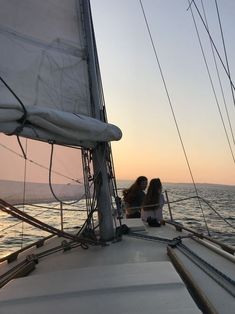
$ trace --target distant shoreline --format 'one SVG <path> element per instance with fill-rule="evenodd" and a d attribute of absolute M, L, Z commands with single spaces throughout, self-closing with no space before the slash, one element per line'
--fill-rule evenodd
<path fill-rule="evenodd" d="M 197 187 L 198 186 L 217 186 L 234 187 L 235 189 L 235 184 L 231 184 L 217 183 L 195 183 Z M 165 185 L 193 185 L 193 183 L 191 182 L 188 183 L 184 182 L 162 182 L 164 186 Z M 135 181 L 135 179 L 120 179 L 122 180 L 117 179 L 117 182 L 124 182 L 122 183 L 126 182 L 130 183 Z"/>
<path fill-rule="evenodd" d="M 0 198 L 12 204 L 23 204 L 42 203 L 57 202 L 50 188 L 49 183 L 42 183 L 28 182 L 24 185 L 23 181 L 0 180 Z M 59 200 L 64 201 L 73 200 L 77 200 L 81 198 L 84 194 L 84 189 L 83 184 L 52 184 L 52 189 L 54 193 Z"/>

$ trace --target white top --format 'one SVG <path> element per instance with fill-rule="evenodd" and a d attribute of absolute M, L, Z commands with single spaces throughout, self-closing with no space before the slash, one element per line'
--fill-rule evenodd
<path fill-rule="evenodd" d="M 165 203 L 164 195 L 162 194 L 161 193 L 159 201 L 160 205 L 158 209 L 154 210 L 152 210 L 144 211 L 142 207 L 141 212 L 141 217 L 143 221 L 147 221 L 148 216 L 149 217 L 157 219 L 159 221 L 163 219 L 163 213 L 162 215 L 163 207 Z"/>

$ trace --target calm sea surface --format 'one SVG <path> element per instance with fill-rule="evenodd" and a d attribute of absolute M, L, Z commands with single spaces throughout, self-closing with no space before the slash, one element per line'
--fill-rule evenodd
<path fill-rule="evenodd" d="M 210 233 L 214 237 L 228 244 L 235 246 L 235 186 L 214 185 L 202 184 L 197 185 L 198 191 L 198 195 L 202 198 L 200 204 L 195 197 L 196 193 L 192 184 L 170 184 L 166 183 L 163 190 L 167 190 L 173 216 L 174 220 L 182 223 L 186 226 L 207 234 L 207 229 L 205 226 L 205 219 Z M 0 212 L 0 258 L 15 251 L 20 248 L 39 239 L 43 236 L 47 236 L 48 234 L 24 223 L 23 224 L 16 219 L 4 213 Z M 58 228 L 61 226 L 61 219 L 58 204 L 54 203 L 49 203 L 50 208 L 46 209 L 42 207 L 28 206 L 23 209 L 31 215 Z M 82 225 L 86 218 L 85 203 L 80 201 L 80 204 L 75 206 L 68 205 L 63 207 L 65 210 L 63 215 L 64 227 L 65 231 L 78 228 Z M 122 188 L 128 187 L 131 182 L 123 181 L 118 181 L 120 196 Z M 169 218 L 169 213 L 167 203 L 164 207 L 164 214 L 165 218 Z"/>

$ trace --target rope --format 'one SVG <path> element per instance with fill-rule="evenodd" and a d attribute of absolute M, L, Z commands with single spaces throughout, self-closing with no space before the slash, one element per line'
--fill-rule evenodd
<path fill-rule="evenodd" d="M 191 6 L 190 9 L 192 17 L 197 35 L 199 42 L 199 43 L 203 57 L 207 71 L 211 85 L 215 99 L 219 113 L 224 130 L 229 147 L 232 157 L 235 166 L 235 157 L 233 151 L 228 134 L 224 120 L 222 114 L 218 99 L 216 93 L 212 78 L 210 72 L 209 68 L 204 51 L 199 33 L 196 21 L 195 20 L 193 12 Z"/>
<path fill-rule="evenodd" d="M 230 75 L 230 68 L 229 66 L 227 53 L 225 43 L 223 32 L 220 16 L 219 11 L 217 0 L 215 0 L 216 7 L 218 18 L 221 34 L 221 36 L 223 44 L 224 51 L 226 62 L 227 67 L 229 75 Z M 235 99 L 233 87 L 231 83 L 231 81 L 230 82 L 230 86 L 233 100 L 234 108 L 235 106 Z M 233 134 L 230 120 L 229 118 L 229 122 L 233 139 L 234 145 L 235 143 L 234 134 Z"/>
<path fill-rule="evenodd" d="M 20 104 L 22 108 L 23 112 L 23 114 L 21 118 L 17 121 L 22 124 L 21 125 L 16 127 L 16 129 L 10 134 L 7 135 L 11 135 L 16 134 L 18 139 L 18 141 L 23 153 L 23 155 L 25 155 L 23 150 L 22 146 L 18 137 L 18 133 L 19 135 L 23 129 L 25 124 L 27 120 L 27 111 L 22 101 L 21 100 L 15 93 L 11 88 L 0 75 L 0 79 L 2 82 L 10 92 L 16 99 Z"/>
<path fill-rule="evenodd" d="M 231 227 L 234 229 L 235 229 L 235 227 L 230 223 L 221 215 L 211 206 L 209 202 L 204 199 L 200 197 L 200 199 L 204 201 L 209 207 L 211 209 L 226 223 Z"/>
<path fill-rule="evenodd" d="M 229 222 L 225 219 L 227 218 L 225 218 L 216 211 L 208 201 L 203 198 L 199 196 L 191 196 L 193 197 L 183 198 L 175 201 L 171 201 L 169 202 L 170 204 L 180 202 L 191 199 L 196 198 L 198 198 L 199 197 L 202 201 L 206 203 L 210 209 L 211 209 L 226 223 L 231 227 L 234 229 L 235 229 L 235 226 L 234 226 Z"/>
<path fill-rule="evenodd" d="M 22 151 L 23 155 L 21 155 L 15 151 L 11 149 L 5 145 L 1 143 L 0 142 L 0 146 L 14 154 L 20 157 L 21 158 L 25 158 L 23 159 L 27 158 L 27 160 L 27 161 L 36 165 L 37 166 L 42 168 L 46 170 L 49 170 L 49 168 L 45 166 L 30 159 L 28 159 L 23 152 L 23 149 Z M 75 182 L 81 184 L 81 183 L 80 179 L 75 179 L 60 173 L 61 172 L 59 172 L 52 170 L 51 171 L 51 172 L 65 178 Z"/>
<path fill-rule="evenodd" d="M 24 204 L 27 205 L 28 205 L 39 208 L 45 208 L 56 211 L 60 211 L 60 208 L 45 206 L 33 204 L 34 205 L 28 204 Z M 75 209 L 63 208 L 63 211 L 74 212 L 84 212 L 87 210 L 85 209 Z M 56 206 L 59 204 L 54 205 Z M 73 207 L 75 207 L 74 204 Z"/>
<path fill-rule="evenodd" d="M 18 143 L 22 152 L 23 156 L 23 157 L 26 161 L 27 157 L 26 155 L 27 155 L 24 150 L 20 139 L 18 135 L 16 135 Z"/>
<path fill-rule="evenodd" d="M 35 218 L 20 210 L 8 203 L 3 200 L 0 199 L 0 210 L 7 213 L 16 218 L 26 222 L 40 229 L 58 236 L 61 237 L 67 238 L 76 242 L 83 243 L 90 243 L 97 244 L 100 242 L 92 240 L 88 239 L 86 241 L 83 239 L 78 237 L 78 235 L 73 235 L 56 228 L 41 221 Z M 81 230 L 80 230 L 78 234 L 80 234 Z"/>
<path fill-rule="evenodd" d="M 19 222 L 15 224 L 14 224 L 0 230 L 0 232 L 2 232 L 11 228 L 22 223 L 23 222 Z M 32 217 L 36 217 L 39 216 L 44 213 L 49 211 L 47 210 L 45 210 L 39 213 Z"/>
<path fill-rule="evenodd" d="M 228 110 L 227 105 L 225 98 L 225 96 L 222 84 L 220 77 L 219 71 L 217 63 L 215 56 L 214 49 L 211 40 L 210 41 L 211 49 L 215 66 L 218 79 L 222 96 L 223 101 L 226 113 L 229 126 L 233 141 L 234 144 L 235 142 L 234 134 Z M 201 1 L 202 7 L 206 25 L 209 31 L 209 27 L 205 10 L 204 5 L 202 0 Z M 235 106 L 235 103 L 234 92 L 230 84 L 232 95 L 234 104 Z M 223 32 L 222 29 L 222 25 L 221 28 L 221 32 Z M 223 39 L 223 34 L 222 37 Z M 225 51 L 226 53 L 226 50 Z"/>
<path fill-rule="evenodd" d="M 93 197 L 91 194 L 91 188 L 93 183 L 94 185 L 93 177 L 91 174 L 90 164 L 92 159 L 91 156 L 91 151 L 89 150 L 85 150 L 83 147 L 82 152 L 82 165 L 83 167 L 84 181 L 86 206 L 87 218 L 89 214 L 89 213 L 93 211 L 95 203 L 94 200 L 94 188 L 93 191 Z M 89 222 L 93 225 L 92 226 L 94 230 L 94 222 L 92 218 Z M 90 186 L 90 181 L 92 181 L 92 183 Z"/>
<path fill-rule="evenodd" d="M 84 249 L 88 249 L 88 245 L 85 242 L 77 243 L 73 241 L 68 242 L 66 241 L 62 241 L 61 245 L 52 248 L 41 252 L 37 254 L 33 254 L 29 255 L 21 262 L 20 262 L 9 270 L 0 276 L 0 288 L 7 284 L 9 281 L 13 279 L 26 274 L 33 270 L 40 259 L 45 257 L 63 250 L 64 251 L 69 250 L 75 248 L 79 246 Z M 27 266 L 28 268 L 31 264 L 31 267 L 29 271 L 27 271 Z"/>
<path fill-rule="evenodd" d="M 23 115 L 21 119 L 24 121 L 25 120 L 26 120 L 27 115 L 27 111 L 23 103 L 20 99 L 11 88 L 0 75 L 0 79 L 2 82 L 10 92 L 17 100 L 20 104 L 23 110 Z"/>
<path fill-rule="evenodd" d="M 206 25 L 205 21 L 204 21 L 200 12 L 195 2 L 195 0 L 192 0 L 190 5 L 189 7 L 191 11 L 191 7 L 193 3 L 201 20 L 206 31 L 207 32 L 213 46 L 220 61 L 225 71 L 227 76 L 228 76 L 230 83 L 233 89 L 235 89 L 235 87 L 231 78 L 230 74 L 229 74 L 227 69 L 226 68 L 222 59 L 214 42 Z"/>
<path fill-rule="evenodd" d="M 132 237 L 138 238 L 146 240 L 155 241 L 157 241 L 165 243 L 170 244 L 174 239 L 165 238 L 153 236 L 141 234 L 136 232 L 130 232 L 126 234 L 127 236 Z"/>
<path fill-rule="evenodd" d="M 52 184 L 51 176 L 52 172 L 53 155 L 54 151 L 54 145 L 55 144 L 51 143 L 51 152 L 50 156 L 49 173 L 49 185 L 51 192 L 54 197 L 59 203 L 67 205 L 71 205 L 76 203 L 85 195 L 81 195 L 83 196 L 78 200 L 71 202 L 67 203 L 62 201 L 62 200 L 57 197 L 53 189 Z"/>
<path fill-rule="evenodd" d="M 26 190 L 26 183 L 27 167 L 27 158 L 25 158 L 24 169 L 24 177 L 23 184 L 24 182 L 23 187 L 23 211 L 25 210 L 25 206 Z M 21 249 L 23 246 L 23 238 L 24 224 L 22 221 L 22 226 L 21 243 Z M 27 155 L 27 140 L 26 138 L 25 148 L 26 152 L 26 157 Z"/>
<path fill-rule="evenodd" d="M 145 12 L 142 2 L 142 0 L 139 0 L 141 8 L 144 18 L 147 29 L 150 39 L 151 43 L 160 73 L 164 86 L 165 91 L 167 96 L 170 107 L 173 117 L 177 131 L 178 135 L 185 158 L 188 169 L 193 183 L 196 195 L 198 195 L 198 193 L 194 178 L 189 161 L 184 144 L 181 134 L 176 117 L 172 103 L 167 86 L 163 72 L 160 62 L 155 45 L 152 36 L 148 22 Z M 204 221 L 208 234 L 209 236 L 210 234 L 208 227 L 201 204 L 199 198 L 199 206 L 201 209 L 202 214 Z"/>
<path fill-rule="evenodd" d="M 217 0 L 215 0 L 216 9 L 219 23 L 223 45 L 225 57 L 227 68 L 229 74 L 230 76 L 230 68 L 229 66 L 227 53 L 225 43 L 223 32 L 220 16 Z M 230 83 L 231 89 L 233 100 L 234 105 L 235 107 L 235 102 L 234 93 L 231 82 Z"/>
<path fill-rule="evenodd" d="M 146 235 L 138 233 L 132 232 L 127 234 L 127 236 L 132 237 L 139 238 L 144 240 L 155 241 L 166 243 L 172 248 L 176 248 L 178 249 L 184 254 L 194 263 L 221 286 L 233 296 L 235 296 L 234 291 L 233 292 L 235 285 L 235 281 L 207 262 L 182 243 L 182 239 L 188 238 L 190 239 L 194 239 L 195 235 L 180 236 L 172 239 L 153 236 Z M 232 288 L 226 287 L 226 283 L 230 285 L 231 287 Z"/>

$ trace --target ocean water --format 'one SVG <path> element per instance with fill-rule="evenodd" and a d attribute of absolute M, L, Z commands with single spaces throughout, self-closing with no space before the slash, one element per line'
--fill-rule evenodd
<path fill-rule="evenodd" d="M 173 219 L 207 235 L 209 230 L 211 236 L 235 247 L 235 186 L 215 185 L 201 184 L 197 185 L 198 195 L 202 198 L 200 202 L 195 198 L 196 194 L 192 184 L 177 184 L 166 183 L 162 186 L 167 192 L 169 198 Z M 49 234 L 24 223 L 20 222 L 16 219 L 0 211 L 0 257 L 7 255 L 43 237 Z M 39 204 L 36 206 L 29 206 L 21 207 L 24 211 L 37 218 L 58 228 L 61 228 L 61 212 L 58 203 L 50 203 L 48 208 L 44 208 L 45 204 Z M 78 205 L 64 205 L 63 220 L 64 230 L 79 230 L 79 228 L 84 222 L 86 218 L 85 201 L 81 201 Z M 127 187 L 133 182 L 127 181 L 119 181 L 118 185 L 120 197 L 122 193 L 122 189 Z M 164 216 L 167 220 L 170 218 L 168 206 L 166 203 L 164 209 Z"/>
<path fill-rule="evenodd" d="M 193 184 L 165 184 L 165 188 L 167 191 L 170 203 L 171 202 L 177 201 L 171 204 L 173 219 L 184 224 L 184 225 L 208 235 L 209 230 L 210 235 L 230 245 L 235 246 L 235 186 L 231 186 L 208 184 L 198 184 L 197 187 L 198 196 L 200 196 L 200 203 L 197 198 L 189 198 L 197 196 Z M 169 213 L 167 214 L 168 205 L 165 205 L 165 214 L 169 219 Z"/>

